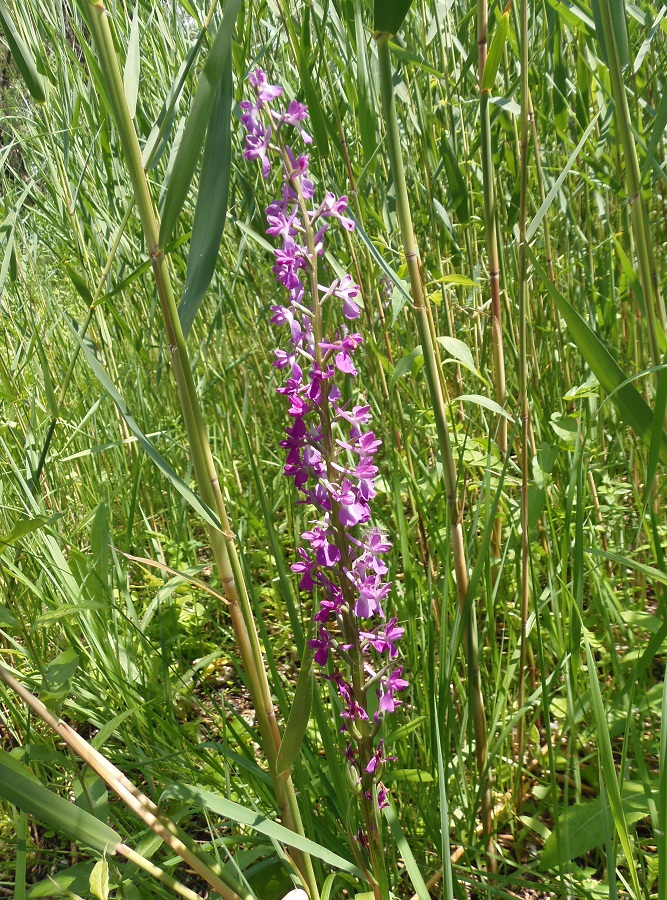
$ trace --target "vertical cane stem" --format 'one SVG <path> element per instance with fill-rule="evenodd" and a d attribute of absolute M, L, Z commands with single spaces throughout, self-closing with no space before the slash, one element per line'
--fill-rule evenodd
<path fill-rule="evenodd" d="M 99 62 L 132 182 L 147 249 L 152 266 L 160 306 L 164 317 L 167 339 L 199 493 L 203 501 L 217 513 L 222 528 L 207 527 L 208 537 L 226 599 L 254 707 L 281 817 L 285 825 L 298 833 L 304 833 L 293 784 L 289 776 L 276 774 L 276 761 L 281 739 L 253 614 L 224 502 L 193 376 L 164 250 L 160 247 L 158 222 L 145 173 L 135 129 L 127 105 L 121 76 L 103 1 L 90 2 L 87 17 L 99 55 Z M 294 856 L 313 900 L 319 896 L 310 858 L 295 849 Z"/>
<path fill-rule="evenodd" d="M 424 358 L 426 377 L 435 420 L 441 457 L 459 607 L 465 610 L 468 591 L 468 569 L 457 489 L 456 465 L 447 421 L 441 380 L 431 334 L 426 298 L 423 287 L 419 250 L 414 233 L 400 145 L 400 135 L 395 105 L 388 33 L 376 33 L 381 85 L 383 113 L 387 132 L 389 159 L 396 195 L 396 206 L 403 248 L 410 279 L 411 293 L 414 301 L 418 332 Z M 491 797 L 491 782 L 486 763 L 487 749 L 486 720 L 479 668 L 474 609 L 472 605 L 463 644 L 467 651 L 477 762 L 480 777 L 482 781 L 482 819 L 485 837 L 490 843 L 492 810 Z M 489 867 L 493 865 L 489 844 Z"/>

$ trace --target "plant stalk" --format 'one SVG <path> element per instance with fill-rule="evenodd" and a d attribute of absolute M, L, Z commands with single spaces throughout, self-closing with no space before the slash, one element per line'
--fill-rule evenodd
<path fill-rule="evenodd" d="M 623 73 L 621 66 L 613 27 L 610 0 L 600 0 L 599 6 L 605 41 L 614 108 L 614 120 L 625 164 L 625 179 L 632 215 L 632 223 L 639 266 L 639 276 L 644 299 L 651 351 L 654 366 L 660 366 L 662 362 L 659 343 L 657 321 L 667 333 L 667 318 L 660 292 L 651 240 L 647 209 L 642 193 L 641 176 L 635 141 L 632 132 L 632 126 Z"/>
<path fill-rule="evenodd" d="M 384 119 L 387 131 L 389 159 L 396 195 L 396 206 L 404 252 L 409 274 L 418 332 L 424 358 L 426 377 L 437 430 L 449 520 L 450 538 L 456 581 L 458 603 L 461 610 L 465 610 L 468 591 L 468 567 L 458 498 L 456 465 L 447 421 L 441 380 L 432 339 L 418 248 L 413 227 L 400 143 L 400 133 L 394 98 L 389 40 L 390 34 L 376 33 Z M 469 681 L 478 770 L 482 785 L 481 798 L 483 831 L 487 846 L 488 865 L 491 870 L 494 865 L 491 844 L 492 816 L 491 779 L 487 767 L 487 737 L 486 720 L 479 668 L 473 605 L 467 622 L 464 642 L 468 655 Z"/>
<path fill-rule="evenodd" d="M 521 70 L 520 185 L 519 237 L 519 398 L 521 421 L 521 435 L 519 452 L 521 473 L 521 548 L 520 571 L 520 608 L 521 624 L 518 699 L 518 709 L 524 708 L 525 691 L 530 581 L 529 576 L 529 532 L 528 509 L 529 455 L 529 407 L 527 385 L 527 314 L 528 292 L 526 239 L 527 211 L 527 190 L 529 135 L 529 120 L 532 115 L 528 76 L 528 0 L 521 0 L 520 18 Z M 517 750 L 519 773 L 518 777 L 517 816 L 521 814 L 522 800 L 522 779 L 524 759 L 525 731 L 525 717 L 521 716 L 518 726 Z"/>
<path fill-rule="evenodd" d="M 214 861 L 207 861 L 193 840 L 168 818 L 160 813 L 158 807 L 145 795 L 117 768 L 66 723 L 51 713 L 46 706 L 4 668 L 0 665 L 0 679 L 24 701 L 28 707 L 58 735 L 126 804 L 151 829 L 204 880 L 226 900 L 251 900 L 245 889 L 232 878 Z"/>
<path fill-rule="evenodd" d="M 303 835 L 303 827 L 293 784 L 289 775 L 276 775 L 276 761 L 281 739 L 252 609 L 225 506 L 194 380 L 164 251 L 158 244 L 159 227 L 143 165 L 137 136 L 127 103 L 103 0 L 89 1 L 88 20 L 99 55 L 99 60 L 133 186 L 147 249 L 152 265 L 159 302 L 164 317 L 167 339 L 198 488 L 202 500 L 217 513 L 221 524 L 220 530 L 207 525 L 208 536 L 229 611 L 254 707 L 282 821 L 291 830 Z M 319 894 L 310 857 L 293 848 L 294 857 L 313 900 L 317 900 Z"/>

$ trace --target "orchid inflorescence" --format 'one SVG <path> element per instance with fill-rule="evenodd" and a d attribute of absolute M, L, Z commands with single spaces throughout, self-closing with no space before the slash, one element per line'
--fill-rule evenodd
<path fill-rule="evenodd" d="M 348 329 L 347 323 L 359 317 L 359 287 L 348 273 L 326 285 L 318 284 L 318 259 L 324 255 L 324 237 L 333 220 L 351 232 L 355 223 L 346 215 L 347 199 L 327 192 L 319 204 L 313 203 L 314 187 L 308 173 L 308 154 L 295 155 L 285 133 L 309 145 L 313 140 L 303 127 L 308 114 L 306 106 L 293 99 L 283 111 L 271 105 L 284 93 L 282 87 L 269 84 L 264 72 L 258 68 L 249 75 L 256 100 L 241 102 L 242 121 L 247 130 L 245 158 L 261 160 L 263 179 L 270 178 L 273 158 L 279 159 L 282 178 L 281 196 L 266 208 L 267 235 L 281 240 L 272 272 L 288 293 L 288 304 L 272 307 L 272 324 L 289 326 L 291 347 L 276 350 L 273 365 L 287 376 L 277 391 L 288 399 L 291 421 L 281 445 L 287 452 L 284 471 L 318 516 L 302 537 L 306 545 L 298 548 L 299 560 L 291 568 L 301 575 L 300 587 L 320 600 L 315 616 L 316 635 L 309 643 L 317 663 L 324 668 L 332 659 L 334 671 L 328 676 L 341 698 L 342 729 L 349 738 L 346 752 L 347 768 L 357 792 L 367 802 L 374 800 L 380 808 L 387 803 L 385 787 L 379 782 L 385 758 L 382 740 L 375 742 L 383 716 L 402 704 L 397 695 L 409 685 L 397 664 L 397 644 L 404 631 L 395 617 L 386 622 L 383 606 L 392 584 L 383 580 L 388 570 L 383 556 L 392 546 L 379 527 L 370 525 L 370 501 L 375 497 L 376 455 L 381 442 L 372 431 L 364 431 L 371 419 L 370 406 L 345 404 L 335 378 L 358 375 L 352 357 L 362 342 L 361 335 Z M 322 336 L 323 305 L 341 300 L 343 319 L 331 341 Z"/>

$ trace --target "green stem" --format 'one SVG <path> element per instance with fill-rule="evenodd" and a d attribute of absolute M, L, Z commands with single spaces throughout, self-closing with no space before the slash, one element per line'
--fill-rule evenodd
<path fill-rule="evenodd" d="M 397 213 L 415 308 L 417 327 L 424 357 L 426 377 L 437 430 L 448 512 L 451 546 L 455 572 L 458 602 L 461 610 L 465 610 L 468 591 L 468 569 L 457 489 L 456 465 L 447 421 L 441 380 L 432 339 L 418 248 L 414 233 L 400 145 L 400 134 L 394 99 L 389 37 L 388 33 L 376 33 L 382 97 L 383 113 L 387 130 L 389 160 L 395 188 Z M 491 782 L 486 763 L 487 751 L 486 721 L 479 669 L 476 630 L 474 626 L 474 616 L 471 610 L 463 643 L 467 647 L 472 711 L 478 769 L 482 782 L 482 821 L 485 838 L 490 841 L 492 821 Z M 492 867 L 490 852 L 488 865 Z"/>
<path fill-rule="evenodd" d="M 528 514 L 529 446 L 529 409 L 527 387 L 527 310 L 528 294 L 526 238 L 527 210 L 527 187 L 529 135 L 529 119 L 532 113 L 528 79 L 528 11 L 527 0 L 521 0 L 520 22 L 521 58 L 521 104 L 520 159 L 519 268 L 519 398 L 522 428 L 520 452 L 520 464 L 522 480 L 521 497 L 521 551 L 520 574 L 520 606 L 521 624 L 518 699 L 518 707 L 522 709 L 525 699 L 525 687 L 527 644 L 527 625 L 529 606 L 529 537 Z M 518 727 L 518 775 L 517 816 L 522 808 L 522 779 L 525 736 L 525 719 L 522 715 Z"/>
<path fill-rule="evenodd" d="M 159 245 L 158 223 L 143 165 L 137 135 L 127 105 L 121 76 L 104 5 L 102 0 L 90 1 L 88 20 L 97 48 L 109 98 L 132 182 L 147 249 L 152 265 L 158 297 L 163 315 L 179 398 L 199 492 L 203 501 L 217 512 L 222 528 L 207 527 L 208 536 L 230 615 L 252 699 L 282 821 L 289 828 L 303 836 L 304 832 L 293 783 L 288 775 L 276 775 L 276 762 L 281 740 L 265 666 L 250 602 L 221 490 L 191 367 L 164 251 Z M 317 900 L 319 894 L 310 857 L 293 848 L 294 857 L 313 900 Z"/>
<path fill-rule="evenodd" d="M 633 134 L 624 78 L 620 63 L 612 21 L 610 0 L 600 0 L 600 10 L 606 47 L 614 110 L 614 121 L 625 161 L 625 178 L 632 214 L 632 222 L 639 265 L 639 274 L 645 305 L 653 365 L 659 366 L 662 361 L 659 344 L 657 322 L 667 331 L 667 319 L 659 289 L 654 257 L 652 250 L 647 210 L 641 190 L 640 168 Z"/>
<path fill-rule="evenodd" d="M 496 401 L 501 407 L 505 406 L 507 396 L 503 340 L 500 282 L 500 265 L 497 235 L 497 209 L 489 106 L 490 90 L 481 90 L 482 81 L 487 53 L 487 0 L 478 0 L 477 8 L 478 24 L 478 62 L 480 93 L 480 116 L 483 190 L 484 198 L 484 220 L 491 299 L 491 319 L 494 387 Z M 497 443 L 502 459 L 507 453 L 507 419 L 502 415 L 498 425 Z M 499 546 L 495 546 L 493 555 L 499 555 Z"/>

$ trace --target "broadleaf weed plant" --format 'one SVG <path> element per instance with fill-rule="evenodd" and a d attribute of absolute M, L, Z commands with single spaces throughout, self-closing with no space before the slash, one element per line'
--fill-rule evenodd
<path fill-rule="evenodd" d="M 241 101 L 242 121 L 247 131 L 245 158 L 261 162 L 263 178 L 271 183 L 274 160 L 280 173 L 279 197 L 266 207 L 267 235 L 281 240 L 275 255 L 274 276 L 288 293 L 288 304 L 272 306 L 272 324 L 288 327 L 291 347 L 276 349 L 274 366 L 287 376 L 277 392 L 288 399 L 290 423 L 281 446 L 287 451 L 284 472 L 315 514 L 291 570 L 300 574 L 300 588 L 313 596 L 315 635 L 308 642 L 316 660 L 334 686 L 339 699 L 349 784 L 363 811 L 363 822 L 349 842 L 363 869 L 368 869 L 361 851 L 368 849 L 376 897 L 388 898 L 388 889 L 379 812 L 388 802 L 381 775 L 388 761 L 381 733 L 383 718 L 403 702 L 397 696 L 409 686 L 397 662 L 398 644 L 404 632 L 395 615 L 388 620 L 383 605 L 390 596 L 391 583 L 384 580 L 389 568 L 382 557 L 392 546 L 380 527 L 371 524 L 370 502 L 375 497 L 376 455 L 381 443 L 372 431 L 364 430 L 371 420 L 370 405 L 354 403 L 357 397 L 345 401 L 338 381 L 358 375 L 353 358 L 363 339 L 348 327 L 361 313 L 356 301 L 360 288 L 348 273 L 321 285 L 325 236 L 332 223 L 352 232 L 355 223 L 345 215 L 348 199 L 327 191 L 319 203 L 308 171 L 308 153 L 296 153 L 292 137 L 307 145 L 313 141 L 304 126 L 308 113 L 305 105 L 293 99 L 286 108 L 276 109 L 273 104 L 284 94 L 281 86 L 269 84 L 265 73 L 258 68 L 248 76 L 256 99 Z"/>

